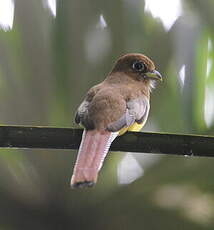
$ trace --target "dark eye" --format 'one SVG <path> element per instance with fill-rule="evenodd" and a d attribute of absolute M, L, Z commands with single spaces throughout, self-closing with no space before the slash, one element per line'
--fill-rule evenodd
<path fill-rule="evenodd" d="M 137 61 L 133 63 L 132 68 L 136 71 L 141 72 L 145 72 L 146 70 L 145 64 L 143 62 Z"/>

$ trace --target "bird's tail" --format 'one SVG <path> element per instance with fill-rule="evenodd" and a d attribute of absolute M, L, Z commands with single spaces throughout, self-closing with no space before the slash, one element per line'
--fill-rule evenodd
<path fill-rule="evenodd" d="M 71 180 L 71 187 L 89 187 L 93 186 L 96 182 L 97 181 L 98 173 L 102 166 L 105 157 L 109 149 L 112 142 L 116 137 L 119 134 L 116 132 L 103 131 L 93 130 L 84 130 L 76 162 Z"/>

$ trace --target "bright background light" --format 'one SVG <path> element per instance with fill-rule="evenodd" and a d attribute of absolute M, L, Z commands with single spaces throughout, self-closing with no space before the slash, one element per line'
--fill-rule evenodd
<path fill-rule="evenodd" d="M 12 0 L 0 0 L 0 28 L 1 28 L 6 31 L 10 30 L 10 28 L 11 30 L 13 26 L 14 12 L 14 1 Z"/>
<path fill-rule="evenodd" d="M 182 13 L 181 2 L 180 0 L 164 0 L 160 1 L 154 0 L 145 0 L 145 11 L 150 12 L 151 12 L 152 16 L 156 18 L 160 18 L 160 19 L 163 23 L 164 26 L 166 30 L 169 30 L 176 20 L 181 14 Z"/>

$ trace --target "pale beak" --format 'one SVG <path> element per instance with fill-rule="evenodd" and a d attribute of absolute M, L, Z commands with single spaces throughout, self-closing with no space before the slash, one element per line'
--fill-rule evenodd
<path fill-rule="evenodd" d="M 144 74 L 149 78 L 156 80 L 158 80 L 162 81 L 162 76 L 158 71 L 154 70 L 146 73 Z"/>

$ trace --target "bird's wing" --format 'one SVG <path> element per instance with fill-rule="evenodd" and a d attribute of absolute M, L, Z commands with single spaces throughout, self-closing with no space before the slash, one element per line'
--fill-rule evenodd
<path fill-rule="evenodd" d="M 78 125 L 80 123 L 82 119 L 88 111 L 88 107 L 90 102 L 85 99 L 83 101 L 78 108 L 75 116 L 75 121 Z"/>
<path fill-rule="evenodd" d="M 125 127 L 129 127 L 135 123 L 136 122 L 139 124 L 144 124 L 147 119 L 149 111 L 150 106 L 149 105 L 149 100 L 146 96 L 142 95 L 142 96 L 135 99 L 130 99 L 132 100 L 127 101 L 127 108 L 125 114 L 124 114 L 116 121 L 108 125 L 107 130 L 113 132 L 119 131 L 120 130 Z"/>
<path fill-rule="evenodd" d="M 93 128 L 92 120 L 91 122 L 88 118 L 88 110 L 90 103 L 93 99 L 96 94 L 100 89 L 101 84 L 100 84 L 91 88 L 88 92 L 85 98 L 78 108 L 75 117 L 75 121 L 77 124 L 81 123 L 85 126 L 89 128 Z"/>

